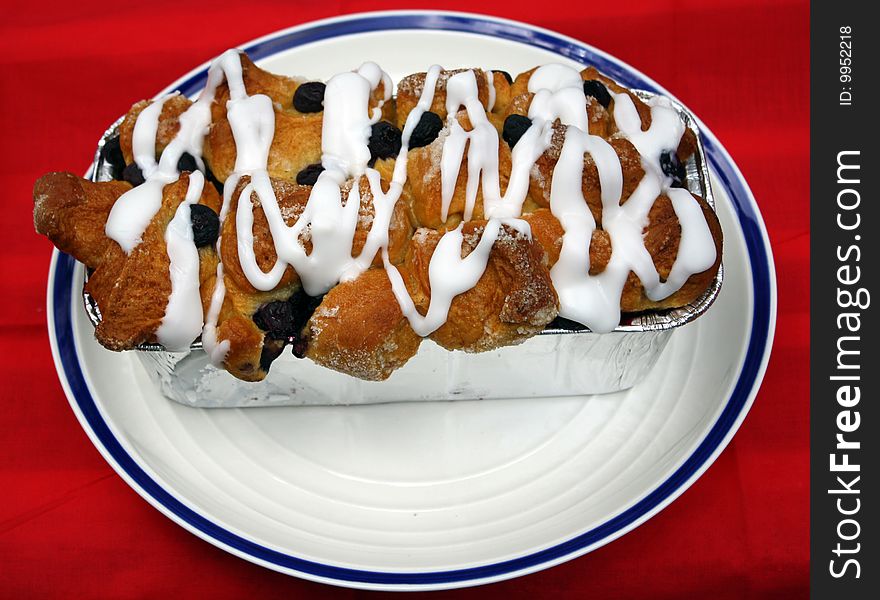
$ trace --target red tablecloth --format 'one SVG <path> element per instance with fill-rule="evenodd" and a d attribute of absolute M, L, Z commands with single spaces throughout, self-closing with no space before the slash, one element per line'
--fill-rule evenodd
<path fill-rule="evenodd" d="M 138 99 L 151 96 L 176 76 L 232 46 L 277 29 L 328 16 L 380 8 L 420 8 L 417 3 L 314 2 L 214 0 L 209 10 L 189 2 L 6 2 L 0 22 L 0 167 L 5 182 L 0 223 L 0 288 L 7 307 L 0 314 L 0 391 L 0 597 L 273 597 L 366 595 L 287 577 L 238 559 L 191 535 L 148 505 L 111 470 L 79 427 L 55 375 L 45 327 L 45 287 L 51 244 L 33 233 L 31 187 L 38 175 L 51 170 L 85 170 L 99 132 Z M 513 597 L 678 598 L 806 597 L 808 574 L 808 455 L 809 215 L 808 211 L 809 3 L 748 0 L 575 3 L 467 1 L 453 2 L 445 8 L 482 12 L 523 20 L 585 41 L 630 63 L 663 84 L 700 115 L 736 159 L 760 204 L 773 244 L 779 281 L 779 314 L 774 352 L 761 392 L 736 438 L 706 474 L 675 503 L 630 534 L 584 557 L 529 577 L 448 595 Z"/>

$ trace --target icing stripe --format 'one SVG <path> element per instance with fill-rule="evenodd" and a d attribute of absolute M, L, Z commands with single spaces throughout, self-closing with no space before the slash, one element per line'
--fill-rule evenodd
<path fill-rule="evenodd" d="M 185 351 L 201 333 L 204 325 L 199 280 L 199 252 L 195 245 L 193 236 L 190 206 L 199 202 L 205 181 L 201 172 L 190 173 L 186 196 L 176 210 L 175 215 L 167 227 L 164 235 L 170 262 L 169 268 L 172 291 L 167 304 L 165 315 L 156 333 L 158 342 L 170 351 Z"/>

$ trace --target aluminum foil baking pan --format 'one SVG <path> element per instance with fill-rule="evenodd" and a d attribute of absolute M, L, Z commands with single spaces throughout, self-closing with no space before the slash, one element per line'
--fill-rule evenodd
<path fill-rule="evenodd" d="M 285 353 L 274 362 L 266 381 L 255 383 L 243 382 L 210 365 L 198 339 L 187 352 L 168 352 L 159 344 L 141 344 L 135 352 L 166 397 L 188 405 L 206 407 L 293 405 L 360 404 L 401 401 L 557 396 L 607 393 L 630 388 L 644 378 L 659 358 L 673 330 L 696 319 L 706 311 L 720 292 L 724 270 L 720 267 L 714 280 L 701 297 L 685 307 L 624 316 L 619 326 L 612 333 L 596 334 L 577 323 L 560 318 L 524 344 L 481 354 L 449 352 L 426 339 L 416 356 L 384 382 L 367 382 L 338 373 Z M 696 135 L 697 149 L 685 164 L 687 190 L 705 199 L 714 210 L 715 203 L 700 132 L 692 115 L 680 103 L 670 100 L 686 127 Z M 108 139 L 118 134 L 121 117 L 102 135 L 87 177 L 94 181 L 113 180 L 112 167 L 103 160 L 102 149 Z M 100 310 L 93 298 L 83 290 L 85 310 L 94 326 L 101 322 Z M 656 95 L 652 93 L 635 89 L 634 93 L 645 101 Z"/>

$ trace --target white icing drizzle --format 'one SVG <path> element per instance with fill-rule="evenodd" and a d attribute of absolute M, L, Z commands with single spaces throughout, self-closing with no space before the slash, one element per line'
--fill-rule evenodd
<path fill-rule="evenodd" d="M 670 199 L 680 224 L 682 232 L 676 259 L 666 281 L 646 290 L 648 297 L 655 301 L 665 298 L 681 288 L 692 274 L 702 272 L 711 267 L 716 259 L 715 244 L 701 207 L 687 190 L 672 187 L 665 192 Z"/>
<path fill-rule="evenodd" d="M 362 67 L 359 71 L 339 74 L 333 77 L 327 82 L 324 98 L 324 117 L 322 125 L 322 164 L 327 171 L 335 171 L 344 176 L 362 174 L 366 168 L 370 158 L 370 152 L 367 145 L 370 138 L 372 119 L 367 110 L 372 89 L 376 85 L 368 77 L 373 70 Z M 361 71 L 367 72 L 367 76 L 362 75 Z"/>
<path fill-rule="evenodd" d="M 112 207 L 105 225 L 105 232 L 107 236 L 117 242 L 127 255 L 141 242 L 144 232 L 161 205 L 164 186 L 176 180 L 176 172 L 169 180 L 169 175 L 159 171 L 155 156 L 155 147 L 160 115 L 164 104 L 168 96 L 157 100 L 142 110 L 137 119 L 133 130 L 132 149 L 135 161 L 145 177 L 145 182 L 121 195 Z"/>
<path fill-rule="evenodd" d="M 528 190 L 530 169 L 549 143 L 549 136 L 539 127 L 530 127 L 513 150 L 511 174 L 506 192 L 501 195 L 498 152 L 499 140 L 497 132 L 488 119 L 480 101 L 477 81 L 473 71 L 465 71 L 448 78 L 446 92 L 447 126 L 448 134 L 444 141 L 441 159 L 441 220 L 446 221 L 450 204 L 454 194 L 466 146 L 469 171 L 465 191 L 465 207 L 462 219 L 466 221 L 472 218 L 478 190 L 482 186 L 484 214 L 486 218 L 513 218 L 519 216 Z M 458 123 L 457 112 L 463 105 L 473 129 L 467 131 Z"/>
<path fill-rule="evenodd" d="M 551 191 L 551 210 L 562 224 L 564 232 L 560 257 L 550 274 L 559 297 L 561 315 L 585 324 L 596 332 L 612 331 L 620 322 L 620 297 L 630 270 L 641 279 L 650 298 L 658 301 L 677 291 L 691 275 L 709 268 L 715 261 L 715 244 L 698 204 L 687 190 L 668 191 L 669 179 L 663 176 L 658 159 L 664 150 L 677 148 L 685 126 L 667 100 L 658 97 L 651 100 L 652 126 L 643 132 L 638 112 L 628 94 L 615 94 L 614 118 L 622 134 L 630 140 L 644 158 L 646 175 L 624 206 L 620 206 L 622 187 L 622 169 L 615 151 L 602 138 L 590 135 L 582 77 L 577 70 L 556 63 L 538 68 L 529 79 L 529 91 L 534 94 L 528 113 L 533 123 L 513 148 L 511 176 L 504 196 L 500 194 L 498 166 L 498 139 L 479 102 L 477 83 L 472 71 L 455 74 L 447 83 L 448 132 L 441 160 L 442 220 L 446 220 L 466 147 L 468 172 L 463 220 L 470 220 L 480 183 L 486 218 L 519 217 L 528 190 L 530 169 L 551 143 L 553 123 L 558 120 L 567 127 L 565 141 L 553 175 Z M 667 282 L 661 283 L 642 237 L 654 199 L 665 190 L 673 200 L 682 228 L 680 251 Z M 596 276 L 589 275 L 589 246 L 596 224 L 582 193 L 583 155 L 589 151 L 598 169 L 603 205 L 603 227 L 612 241 L 612 258 L 603 272 Z M 456 113 L 463 105 L 474 129 L 466 131 L 458 124 Z M 414 327 L 426 330 L 437 321 L 409 318 Z M 405 313 L 411 308 L 396 293 Z M 450 261 L 441 254 L 438 260 Z"/>
<path fill-rule="evenodd" d="M 476 285 L 486 268 L 492 247 L 499 234 L 501 222 L 498 218 L 488 221 L 477 245 L 467 257 L 461 258 L 463 239 L 461 224 L 453 230 L 446 232 L 439 240 L 430 261 L 428 270 L 431 293 L 429 308 L 426 315 L 422 316 L 417 310 L 397 269 L 392 267 L 387 269 L 394 293 L 403 313 L 416 333 L 421 336 L 427 336 L 445 323 L 454 297 L 471 289 Z M 386 250 L 385 260 L 388 265 Z"/>
<path fill-rule="evenodd" d="M 461 258 L 463 240 L 461 226 L 444 234 L 439 241 L 432 256 L 429 267 L 429 280 L 431 284 L 431 296 L 428 312 L 424 317 L 418 312 L 396 267 L 389 262 L 386 243 L 382 248 L 384 265 L 400 308 L 417 334 L 427 336 L 445 323 L 453 298 L 475 286 L 485 269 L 492 246 L 499 232 L 500 222 L 496 221 L 488 223 L 479 244 L 465 259 Z M 442 71 L 440 65 L 434 65 L 427 71 L 422 93 L 416 106 L 408 115 L 402 134 L 402 145 L 395 169 L 391 186 L 402 186 L 406 176 L 406 160 L 410 136 L 422 116 L 432 105 L 438 79 Z M 449 142 L 448 137 L 444 145 L 444 155 Z M 447 82 L 447 95 L 449 92 L 450 78 Z M 479 113 L 486 119 L 481 107 Z M 371 233 L 377 228 L 374 223 Z M 452 121 L 457 125 L 453 115 Z"/>
<path fill-rule="evenodd" d="M 158 163 L 154 160 L 160 114 L 164 104 L 171 96 L 159 98 L 140 112 L 133 128 L 132 148 L 135 159 L 145 178 L 145 182 L 122 195 L 112 207 L 105 229 L 106 234 L 117 242 L 126 253 L 130 253 L 140 242 L 144 231 L 161 206 L 164 187 L 178 179 L 177 163 L 186 151 L 194 157 L 199 167 L 204 167 L 202 153 L 204 140 L 211 122 L 211 107 L 217 88 L 222 82 L 226 73 L 238 74 L 229 85 L 231 96 L 246 96 L 241 76 L 240 53 L 231 49 L 217 59 L 209 70 L 207 85 L 198 98 L 179 118 L 180 130 L 164 150 Z M 200 172 L 191 176 L 186 198 L 166 231 L 166 244 L 171 262 L 172 293 L 157 335 L 158 340 L 168 348 L 183 349 L 195 340 L 203 318 L 200 299 L 197 312 L 192 290 L 199 287 L 198 253 L 192 241 L 191 224 L 187 235 L 182 232 L 184 223 L 189 223 L 189 205 L 198 200 L 204 185 L 204 178 Z M 218 267 L 218 276 L 208 317 L 202 333 L 204 347 L 221 363 L 229 344 L 216 345 L 216 322 L 225 293 L 221 263 Z M 228 196 L 225 195 L 221 221 L 228 207 Z M 196 258 L 196 269 L 192 268 L 193 251 Z M 274 134 L 274 112 L 272 128 Z"/>
<path fill-rule="evenodd" d="M 660 156 L 664 151 L 677 149 L 685 129 L 685 125 L 667 99 L 657 95 L 646 102 L 651 109 L 651 125 L 647 131 L 642 130 L 640 116 L 630 96 L 625 93 L 612 93 L 615 102 L 613 116 L 617 127 L 639 152 L 642 157 L 643 165 L 648 165 L 659 177 L 664 177 L 660 168 Z M 669 187 L 667 181 L 664 187 Z"/>
<path fill-rule="evenodd" d="M 528 87 L 529 92 L 534 94 L 543 89 L 551 92 L 555 92 L 567 88 L 576 88 L 582 85 L 582 79 L 578 71 L 566 65 L 558 63 L 552 63 L 542 66 L 536 69 L 529 78 Z"/>
<path fill-rule="evenodd" d="M 444 142 L 441 160 L 442 220 L 446 220 L 466 145 L 468 149 L 468 180 L 466 188 L 466 204 L 463 221 L 470 220 L 476 200 L 478 186 L 483 183 L 484 211 L 489 219 L 478 244 L 465 258 L 461 258 L 463 239 L 462 224 L 441 236 L 429 262 L 430 299 L 427 314 L 423 316 L 418 312 L 397 269 L 390 265 L 386 251 L 383 258 L 393 291 L 402 311 L 417 334 L 425 337 L 446 323 L 453 298 L 473 288 L 484 273 L 493 246 L 502 225 L 508 225 L 527 237 L 532 237 L 527 222 L 511 218 L 519 215 L 528 187 L 528 172 L 531 166 L 527 158 L 538 142 L 524 144 L 518 160 L 514 157 L 514 171 L 506 195 L 515 197 L 515 201 L 506 203 L 500 192 L 498 160 L 498 134 L 487 118 L 480 97 L 475 73 L 469 70 L 453 75 L 446 83 L 447 135 Z M 408 115 L 407 125 L 417 123 L 423 111 L 432 104 L 438 71 L 428 71 L 417 109 Z M 458 123 L 457 114 L 460 106 L 465 108 L 473 129 L 467 131 Z M 495 94 L 490 72 L 485 72 L 490 87 L 489 110 L 494 103 Z M 513 210 L 504 211 L 508 204 L 514 204 Z M 532 163 L 541 155 L 539 151 L 532 159 Z"/>
<path fill-rule="evenodd" d="M 164 105 L 171 96 L 165 96 L 144 108 L 139 115 L 134 125 L 132 139 L 132 150 L 134 159 L 145 178 L 150 176 L 158 166 L 155 157 L 155 146 L 158 133 L 160 115 Z"/>
<path fill-rule="evenodd" d="M 142 242 L 142 235 L 154 216 L 161 206 L 162 192 L 167 182 L 160 178 L 154 177 L 120 196 L 110 211 L 105 227 L 105 234 L 111 239 L 115 240 L 126 254 L 130 254 L 133 249 Z"/>
<path fill-rule="evenodd" d="M 201 196 L 205 180 L 201 172 L 190 173 L 188 188 L 184 199 L 178 207 L 173 218 L 167 226 L 164 237 L 170 262 L 169 270 L 172 290 L 161 325 L 156 332 L 157 340 L 167 349 L 173 351 L 185 351 L 201 333 L 203 326 L 203 313 L 200 292 L 199 269 L 199 253 L 194 243 L 190 206 L 197 203 Z"/>
<path fill-rule="evenodd" d="M 644 132 L 635 106 L 627 94 L 616 94 L 613 115 L 619 130 L 642 154 L 646 175 L 624 205 L 620 206 L 623 178 L 620 162 L 609 142 L 588 133 L 588 115 L 580 72 L 557 63 L 538 68 L 529 79 L 531 125 L 511 151 L 511 172 L 504 195 L 500 192 L 499 137 L 486 114 L 496 103 L 493 72 L 484 69 L 488 87 L 487 109 L 481 102 L 474 70 L 454 74 L 446 81 L 447 120 L 441 158 L 441 216 L 445 222 L 466 150 L 468 165 L 463 222 L 472 218 L 479 189 L 487 222 L 475 248 L 462 259 L 462 224 L 440 237 L 428 267 L 431 295 L 425 316 L 417 311 L 400 274 L 388 259 L 389 227 L 406 178 L 409 139 L 422 114 L 431 107 L 442 68 L 435 64 L 427 72 L 419 101 L 404 123 L 401 148 L 387 193 L 382 190 L 379 171 L 368 167 L 370 131 L 392 94 L 391 78 L 374 62 L 332 77 L 325 87 L 321 161 L 323 169 L 298 220 L 289 227 L 285 222 L 268 174 L 268 159 L 276 118 L 270 97 L 246 94 L 239 51 L 232 49 L 217 58 L 209 70 L 207 85 L 193 105 L 180 118 L 180 130 L 156 163 L 154 154 L 160 113 L 167 96 L 142 110 L 134 127 L 133 152 L 146 182 L 121 196 L 112 209 L 105 230 L 127 253 L 137 246 L 149 222 L 161 205 L 163 187 L 180 177 L 175 167 L 182 153 L 189 152 L 203 168 L 202 147 L 211 122 L 211 106 L 218 87 L 225 79 L 229 89 L 227 116 L 237 149 L 234 171 L 226 180 L 220 222 L 227 218 L 233 193 L 242 175 L 250 177 L 236 208 L 237 247 L 243 273 L 258 291 L 276 288 L 289 265 L 296 269 L 306 293 L 317 296 L 365 271 L 380 252 L 399 306 L 417 334 L 427 336 L 445 323 L 454 297 L 473 288 L 484 273 L 492 247 L 505 225 L 530 238 L 529 224 L 519 219 L 529 187 L 531 169 L 550 145 L 555 120 L 568 127 L 552 180 L 550 208 L 565 230 L 559 259 L 550 273 L 560 301 L 560 314 L 600 331 L 614 330 L 620 319 L 620 295 L 630 270 L 639 276 L 649 297 L 657 301 L 677 291 L 691 275 L 709 268 L 715 261 L 715 245 L 699 203 L 684 189 L 671 189 L 659 166 L 660 153 L 677 147 L 685 126 L 666 99 L 651 99 L 652 126 Z M 198 252 L 192 241 L 190 205 L 198 201 L 205 179 L 197 172 L 165 233 L 171 268 L 172 292 L 157 338 L 169 349 L 183 349 L 201 332 L 204 347 L 215 364 L 223 363 L 230 341 L 217 341 L 217 322 L 225 297 L 223 264 L 219 262 L 210 307 L 204 317 L 198 290 Z M 652 204 L 661 192 L 669 196 L 682 227 L 679 252 L 666 282 L 661 282 L 644 243 L 643 233 Z M 599 275 L 589 276 L 589 245 L 596 224 L 582 193 L 583 154 L 590 153 L 598 170 L 603 208 L 603 229 L 610 235 L 613 251 L 607 268 Z M 258 198 L 271 232 L 278 260 L 267 273 L 257 264 L 253 244 L 253 194 Z M 361 199 L 361 178 L 365 178 L 372 196 L 373 222 L 360 255 L 351 257 Z M 473 129 L 466 132 L 457 119 L 463 106 Z M 385 94 L 370 111 L 370 98 L 381 83 Z M 308 254 L 301 240 L 306 236 L 312 245 Z"/>
<path fill-rule="evenodd" d="M 642 189 L 647 192 L 640 195 L 646 197 L 659 188 L 646 191 L 656 179 L 651 176 L 646 176 L 623 208 L 619 205 L 622 186 L 622 175 L 616 155 L 608 144 L 595 136 L 589 136 L 578 130 L 569 129 L 553 179 L 551 194 L 551 211 L 560 221 L 565 232 L 559 259 L 551 270 L 551 278 L 560 300 L 560 315 L 587 325 L 592 331 L 603 332 L 614 330 L 620 319 L 620 295 L 631 268 L 628 252 L 647 253 L 641 239 L 644 220 L 640 219 L 636 198 Z M 603 272 L 595 276 L 589 275 L 590 262 L 589 249 L 591 238 L 596 225 L 581 191 L 580 180 L 583 167 L 583 153 L 590 151 L 598 168 L 602 190 L 603 226 L 612 238 L 612 252 L 610 261 Z M 576 173 L 578 186 L 570 185 Z M 656 194 L 649 199 L 652 203 Z"/>
<path fill-rule="evenodd" d="M 343 278 L 352 279 L 369 266 L 379 247 L 386 243 L 391 216 L 402 186 L 400 181 L 387 195 L 382 192 L 378 172 L 367 168 L 370 157 L 368 145 L 372 124 L 382 113 L 370 115 L 368 108 L 372 91 L 382 82 L 386 82 L 388 77 L 375 63 L 365 63 L 357 71 L 338 74 L 330 79 L 325 88 L 322 133 L 322 171 L 313 187 L 303 212 L 291 227 L 285 223 L 267 175 L 253 178 L 241 195 L 236 216 L 239 255 L 243 271 L 253 286 L 260 290 L 271 290 L 278 284 L 288 265 L 294 267 L 307 294 L 318 295 L 325 293 Z M 257 193 L 269 226 L 277 256 L 276 264 L 265 273 L 256 263 L 253 247 L 253 204 L 248 200 L 252 191 Z M 358 257 L 352 258 L 351 253 L 360 205 L 360 176 L 366 176 L 374 199 L 374 223 L 371 231 L 384 224 L 384 233 L 374 235 Z M 343 187 L 350 178 L 354 178 L 346 200 L 343 205 Z M 307 233 L 311 242 L 311 251 L 307 253 L 300 237 Z"/>
<path fill-rule="evenodd" d="M 486 110 L 490 113 L 493 109 L 496 101 L 496 90 L 494 82 L 494 72 L 490 69 L 482 69 L 487 82 L 488 90 L 488 101 Z"/>
<path fill-rule="evenodd" d="M 377 102 L 377 106 L 373 110 L 369 120 L 371 124 L 380 121 L 382 114 L 382 109 L 385 103 L 392 99 L 392 83 L 389 75 L 382 70 L 376 63 L 370 62 L 366 62 L 358 68 L 357 73 L 369 82 L 371 91 L 376 89 L 381 82 L 383 85 L 383 98 Z"/>
<path fill-rule="evenodd" d="M 230 98 L 226 103 L 227 116 L 236 146 L 236 159 L 233 171 L 225 182 L 223 202 L 219 216 L 221 227 L 227 217 L 233 194 L 241 177 L 247 174 L 251 179 L 251 185 L 263 190 L 267 187 L 274 201 L 274 193 L 270 184 L 267 169 L 269 151 L 274 134 L 274 110 L 271 100 L 265 95 L 248 96 L 244 83 L 239 50 L 227 51 L 216 60 L 209 69 L 207 84 L 196 103 L 204 102 L 209 106 L 213 102 L 217 88 L 226 80 Z M 217 322 L 226 296 L 222 261 L 218 263 L 215 284 L 202 336 L 203 346 L 213 364 L 219 366 L 223 363 L 230 348 L 229 340 L 217 341 Z M 219 256 L 222 242 L 222 234 L 217 241 L 216 248 Z"/>
<path fill-rule="evenodd" d="M 400 196 L 407 176 L 407 168 L 409 144 L 412 133 L 425 111 L 430 109 L 435 93 L 436 84 L 443 67 L 432 65 L 427 71 L 422 93 L 419 100 L 407 117 L 401 134 L 401 148 L 398 154 L 388 191 L 382 192 L 380 174 L 374 169 L 367 169 L 366 173 L 373 198 L 373 207 L 374 211 L 373 222 L 362 250 L 358 257 L 343 271 L 340 281 L 349 281 L 354 279 L 369 267 L 377 254 L 381 249 L 385 268 L 390 278 L 394 275 L 400 275 L 387 258 L 390 224 L 396 203 Z M 390 89 L 388 81 L 385 90 Z"/>
<path fill-rule="evenodd" d="M 135 162 L 141 170 L 145 179 L 144 183 L 128 191 L 119 198 L 112 208 L 105 226 L 105 234 L 118 243 L 128 255 L 141 241 L 143 233 L 161 206 L 163 187 L 178 180 L 177 162 L 185 152 L 195 157 L 198 167 L 205 168 L 202 156 L 203 142 L 211 120 L 210 106 L 213 99 L 213 89 L 210 94 L 203 93 L 201 98 L 190 106 L 179 118 L 180 127 L 178 132 L 162 153 L 157 164 L 155 152 L 160 116 L 165 102 L 175 94 L 158 99 L 142 110 L 133 127 L 132 148 Z"/>
<path fill-rule="evenodd" d="M 598 332 L 611 332 L 620 322 L 620 298 L 630 270 L 639 277 L 649 298 L 658 301 L 679 290 L 692 274 L 704 271 L 714 263 L 716 256 L 714 241 L 699 204 L 686 189 L 668 189 L 669 179 L 663 177 L 659 162 L 660 154 L 665 150 L 677 148 L 684 130 L 683 123 L 665 100 L 652 101 L 652 126 L 643 132 L 639 115 L 628 94 L 614 94 L 615 104 L 613 115 L 622 134 L 630 140 L 642 156 L 645 175 L 625 204 L 621 207 L 622 173 L 618 157 L 607 142 L 570 122 L 552 181 L 550 204 L 564 231 L 559 260 L 551 270 L 551 278 L 560 300 L 559 315 L 579 322 Z M 643 235 L 653 203 L 662 192 L 671 198 L 681 225 L 681 238 L 678 253 L 667 281 L 662 283 L 644 243 Z M 602 226 L 611 239 L 612 251 L 608 265 L 599 275 L 588 274 L 590 265 L 589 246 L 596 224 L 583 197 L 581 185 L 584 152 L 590 152 L 598 171 L 603 209 Z M 554 68 L 557 81 L 583 96 L 582 81 L 572 76 L 568 81 Z"/>
<path fill-rule="evenodd" d="M 441 217 L 444 222 L 447 218 L 449 206 L 453 197 L 465 148 L 468 147 L 468 175 L 466 187 L 466 202 L 463 218 L 464 222 L 471 219 L 480 183 L 480 172 L 497 172 L 497 160 L 498 138 L 497 132 L 486 117 L 485 110 L 479 99 L 477 81 L 473 70 L 468 70 L 454 75 L 447 80 L 446 89 L 447 96 L 446 101 L 448 135 L 445 139 L 441 159 L 441 184 L 442 202 Z M 472 126 L 471 131 L 465 131 L 458 121 L 457 113 L 460 106 L 464 106 Z"/>
<path fill-rule="evenodd" d="M 579 72 L 569 67 L 559 64 L 551 64 L 538 68 L 529 78 L 528 91 L 534 94 L 529 111 L 529 118 L 550 125 L 558 118 L 563 125 L 574 126 L 584 132 L 588 132 L 588 117 L 582 79 Z"/>
<path fill-rule="evenodd" d="M 217 341 L 217 325 L 219 316 L 225 297 L 225 287 L 222 260 L 217 267 L 215 283 L 208 312 L 205 318 L 205 322 L 202 334 L 202 343 L 211 363 L 216 366 L 220 366 L 224 361 L 230 348 L 230 340 Z"/>

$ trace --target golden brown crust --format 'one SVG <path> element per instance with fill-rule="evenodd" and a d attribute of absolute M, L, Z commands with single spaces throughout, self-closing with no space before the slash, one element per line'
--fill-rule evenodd
<path fill-rule="evenodd" d="M 268 370 L 261 368 L 261 359 L 265 334 L 249 317 L 239 313 L 228 313 L 224 310 L 221 314 L 221 320 L 218 325 L 217 331 L 219 339 L 228 341 L 228 349 L 223 362 L 225 368 L 233 375 L 239 379 L 246 381 L 259 381 L 265 378 Z"/>
<path fill-rule="evenodd" d="M 322 119 L 320 115 L 305 115 L 276 111 L 275 133 L 270 149 L 268 167 L 269 175 L 276 178 L 294 180 L 297 174 L 308 165 L 321 162 L 321 146 Z M 225 182 L 234 169 L 236 154 L 235 146 L 231 128 L 225 116 L 225 109 L 220 109 L 216 102 L 213 107 L 214 120 L 205 144 L 205 156 L 218 180 Z"/>
<path fill-rule="evenodd" d="M 446 322 L 429 337 L 446 349 L 479 352 L 519 343 L 539 332 L 557 316 L 557 298 L 551 282 L 543 250 L 538 244 L 507 226 L 502 226 L 491 252 L 487 267 L 474 288 L 455 297 L 451 305 Z M 430 287 L 428 266 L 441 234 L 431 229 L 420 229 L 413 238 L 405 267 L 408 272 L 407 285 L 417 308 L 423 315 L 427 312 L 430 299 Z M 463 238 L 462 257 L 467 256 L 476 247 L 485 226 L 486 221 L 468 221 L 462 227 Z"/>
<path fill-rule="evenodd" d="M 402 129 L 410 112 L 418 103 L 423 90 L 426 76 L 425 71 L 406 76 L 398 83 L 396 101 L 396 125 Z M 449 78 L 456 74 L 466 71 L 466 69 L 442 70 L 435 85 L 435 93 L 429 110 L 445 121 L 448 115 L 446 108 L 446 86 Z M 498 74 L 493 74 L 493 80 L 496 84 L 496 97 L 492 113 L 502 113 L 510 94 L 508 85 L 504 77 Z M 486 73 L 480 69 L 473 69 L 478 88 L 479 99 L 484 108 L 489 106 L 490 93 Z"/>
<path fill-rule="evenodd" d="M 68 172 L 55 172 L 42 176 L 35 184 L 33 192 L 35 230 L 49 238 L 58 249 L 72 256 L 93 270 L 99 265 L 110 242 L 104 232 L 104 227 L 111 209 L 117 198 L 130 189 L 131 185 L 125 182 L 94 183 Z"/>
<path fill-rule="evenodd" d="M 389 375 L 415 355 L 422 339 L 415 333 L 402 313 L 394 295 L 385 269 L 370 269 L 353 281 L 341 283 L 330 290 L 307 324 L 308 351 L 306 356 L 321 365 L 361 379 L 377 381 L 387 379 Z"/>
<path fill-rule="evenodd" d="M 180 115 L 188 109 L 192 103 L 189 99 L 181 95 L 175 95 L 167 99 L 163 104 L 158 123 L 159 123 L 156 141 L 156 157 L 160 156 L 165 147 L 170 143 L 179 130 L 180 126 L 179 119 Z M 143 100 L 133 105 L 125 117 L 119 128 L 120 144 L 126 164 L 130 164 L 134 162 L 132 147 L 133 132 L 136 120 L 142 111 L 154 102 L 153 100 Z"/>

